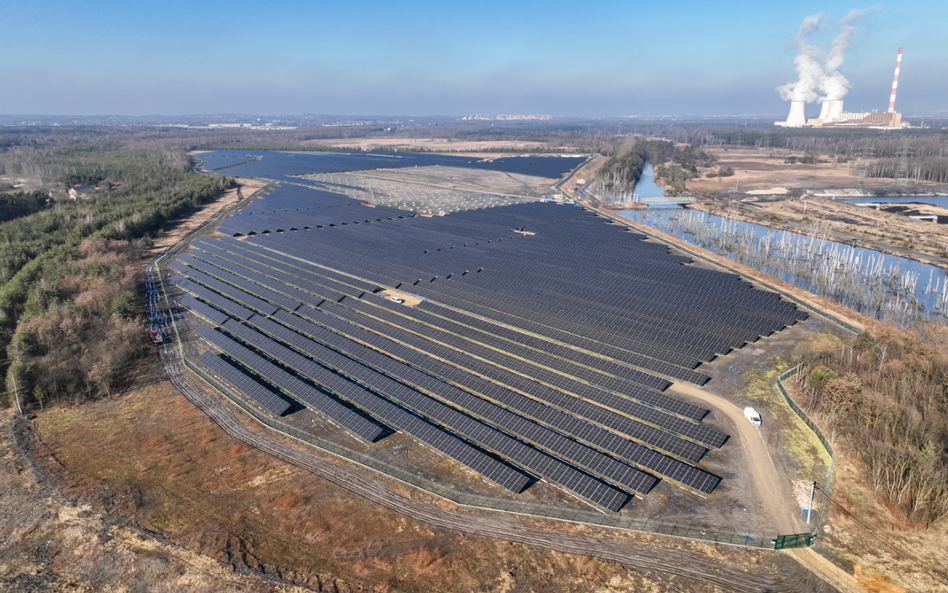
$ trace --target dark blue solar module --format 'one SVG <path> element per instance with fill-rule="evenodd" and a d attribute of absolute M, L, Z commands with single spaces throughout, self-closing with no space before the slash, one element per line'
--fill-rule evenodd
<path fill-rule="evenodd" d="M 198 331 L 199 335 L 258 376 L 333 420 L 364 440 L 372 442 L 385 433 L 385 426 L 343 405 L 331 397 L 308 384 L 222 333 L 203 325 Z M 354 389 L 353 385 L 347 383 L 345 388 Z M 335 385 L 328 386 L 331 390 Z"/>
<path fill-rule="evenodd" d="M 274 415 L 281 416 L 291 408 L 291 403 L 286 398 L 281 396 L 276 388 L 271 388 L 255 380 L 249 375 L 227 362 L 216 356 L 211 352 L 206 352 L 198 358 L 205 366 L 235 388 L 250 397 Z"/>
<path fill-rule="evenodd" d="M 470 168 L 551 178 L 560 177 L 585 161 L 586 157 L 529 156 L 523 157 L 504 157 L 490 160 L 471 157 L 410 153 L 360 153 L 326 152 L 308 153 L 257 151 L 232 151 L 226 150 L 202 154 L 195 158 L 208 163 L 206 168 L 234 176 L 275 178 L 294 175 L 412 167 L 435 166 Z"/>
<path fill-rule="evenodd" d="M 428 218 L 389 208 L 367 208 L 324 184 L 287 177 L 302 173 L 434 165 L 480 168 L 556 176 L 576 163 L 554 158 L 480 160 L 436 155 L 365 153 L 279 153 L 223 151 L 210 155 L 207 162 L 227 174 L 268 176 L 281 181 L 219 226 L 232 237 L 203 240 L 171 267 L 183 275 L 174 281 L 196 296 L 183 303 L 303 376 L 335 372 L 333 381 L 362 385 L 364 392 L 338 396 L 399 429 L 418 421 L 419 440 L 440 448 L 443 438 L 464 439 L 537 475 L 561 484 L 606 509 L 618 509 L 620 491 L 646 493 L 657 476 L 704 495 L 713 491 L 720 479 L 696 466 L 707 451 L 726 444 L 727 435 L 701 422 L 708 411 L 663 392 L 674 380 L 702 384 L 710 379 L 699 365 L 805 318 L 806 314 L 772 292 L 759 290 L 736 275 L 694 267 L 690 259 L 587 210 L 567 205 L 528 203 Z M 468 465 L 494 481 L 492 464 Z M 408 294 L 408 304 L 390 300 L 391 288 Z M 383 416 L 377 400 L 394 407 Z"/>

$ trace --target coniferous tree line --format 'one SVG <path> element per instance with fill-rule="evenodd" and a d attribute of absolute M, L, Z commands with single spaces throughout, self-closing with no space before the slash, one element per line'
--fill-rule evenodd
<path fill-rule="evenodd" d="M 140 281 L 136 273 L 144 250 L 163 225 L 186 214 L 233 186 L 233 179 L 192 173 L 186 152 L 163 143 L 157 147 L 147 139 L 93 135 L 67 135 L 40 138 L 33 149 L 22 145 L 0 152 L 0 162 L 8 169 L 19 166 L 37 173 L 47 187 L 64 187 L 78 182 L 104 186 L 75 201 L 44 202 L 40 210 L 0 222 L 0 347 L 6 355 L 0 367 L 6 378 L 3 404 L 19 399 L 22 405 L 38 405 L 55 399 L 106 396 L 147 341 L 145 324 L 138 316 L 140 308 L 136 294 Z M 15 197 L 17 202 L 38 194 Z"/>

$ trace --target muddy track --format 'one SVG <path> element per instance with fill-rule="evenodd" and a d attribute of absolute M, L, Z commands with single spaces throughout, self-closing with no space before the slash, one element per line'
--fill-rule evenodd
<path fill-rule="evenodd" d="M 652 547 L 591 536 L 549 531 L 520 525 L 515 517 L 501 514 L 488 517 L 450 512 L 430 504 L 414 500 L 391 490 L 388 486 L 359 472 L 328 461 L 310 452 L 290 445 L 249 428 L 242 423 L 231 406 L 194 383 L 183 365 L 176 349 L 169 345 L 160 352 L 161 361 L 173 386 L 230 436 L 267 454 L 321 477 L 338 486 L 376 504 L 429 526 L 510 541 L 564 553 L 590 556 L 626 565 L 664 582 L 674 590 L 678 588 L 674 581 L 684 578 L 698 583 L 711 584 L 735 592 L 797 591 L 798 578 L 788 578 L 782 570 L 770 574 L 759 566 L 749 569 L 684 550 Z"/>

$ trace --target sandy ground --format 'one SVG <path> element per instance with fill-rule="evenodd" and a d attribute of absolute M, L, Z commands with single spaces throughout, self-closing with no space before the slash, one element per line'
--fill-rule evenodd
<path fill-rule="evenodd" d="M 188 217 L 175 222 L 162 229 L 154 242 L 153 253 L 157 255 L 162 252 L 219 215 L 222 211 L 266 186 L 267 182 L 255 179 L 237 178 L 237 187 L 229 190 L 216 200 L 204 205 Z"/>
<path fill-rule="evenodd" d="M 718 159 L 710 169 L 702 169 L 702 175 L 708 170 L 731 166 L 735 172 L 734 176 L 708 178 L 703 176 L 689 181 L 687 185 L 694 195 L 701 195 L 705 191 L 713 193 L 737 191 L 775 190 L 761 192 L 770 195 L 780 195 L 792 189 L 801 189 L 817 191 L 844 188 L 853 188 L 857 181 L 858 159 L 855 158 L 840 164 L 834 156 L 822 155 L 818 159 L 825 162 L 810 164 L 791 164 L 784 162 L 789 156 L 803 157 L 805 152 L 774 148 L 704 148 Z M 891 180 L 870 179 L 867 180 L 868 190 L 880 188 L 895 191 Z M 930 188 L 932 192 L 945 191 L 942 185 L 921 183 L 909 185 L 906 189 L 919 194 L 920 188 Z"/>
<path fill-rule="evenodd" d="M 597 155 L 576 172 L 573 176 L 567 183 L 563 184 L 562 188 L 569 197 L 573 199 L 578 199 L 578 188 L 583 185 L 593 180 L 601 167 L 610 159 L 608 157 Z"/>
<path fill-rule="evenodd" d="M 436 152 L 467 152 L 476 153 L 482 156 L 510 156 L 509 149 L 528 151 L 550 148 L 547 142 L 504 141 L 464 141 L 446 138 L 352 138 L 350 139 L 316 139 L 303 142 L 304 145 L 357 147 L 363 150 L 421 149 Z"/>

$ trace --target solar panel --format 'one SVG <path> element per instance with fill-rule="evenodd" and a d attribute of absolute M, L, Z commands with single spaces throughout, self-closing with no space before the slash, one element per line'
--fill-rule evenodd
<path fill-rule="evenodd" d="M 279 396 L 275 389 L 269 389 L 228 363 L 208 351 L 202 354 L 199 358 L 200 362 L 232 386 L 254 400 L 268 411 L 277 416 L 281 416 L 289 410 L 291 406 L 290 402 Z"/>
<path fill-rule="evenodd" d="M 383 374 L 315 342 L 310 341 L 306 349 L 307 354 L 321 364 L 334 369 L 354 381 L 427 418 L 539 475 L 566 487 L 610 510 L 618 510 L 628 497 L 614 490 L 546 455 L 538 455 L 536 451 L 499 431 L 438 401 L 407 387 Z M 323 379 L 316 376 L 327 372 L 308 359 L 258 332 L 235 322 L 227 322 L 225 329 L 284 363 L 322 383 Z M 250 322 L 256 322 L 275 337 L 291 341 L 290 330 L 264 319 L 254 318 Z M 384 420 L 388 419 L 384 404 L 375 404 L 384 410 L 377 413 Z M 364 407 L 363 399 L 355 398 L 352 402 Z M 627 475 L 636 471 L 628 468 Z"/>
<path fill-rule="evenodd" d="M 385 426 L 344 406 L 332 398 L 314 388 L 221 333 L 203 325 L 198 331 L 199 335 L 210 343 L 230 356 L 252 371 L 294 398 L 326 416 L 366 441 L 371 442 L 380 437 L 385 431 Z"/>

